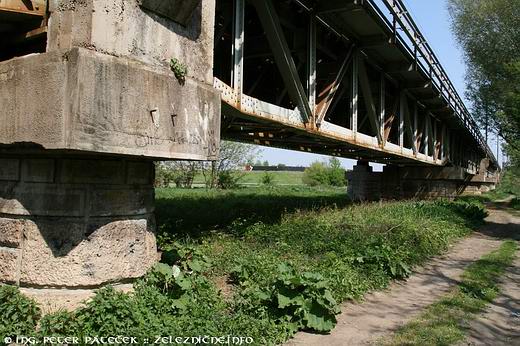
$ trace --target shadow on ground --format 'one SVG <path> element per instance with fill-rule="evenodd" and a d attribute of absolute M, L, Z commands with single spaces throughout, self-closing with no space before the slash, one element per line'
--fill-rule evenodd
<path fill-rule="evenodd" d="M 156 216 L 159 233 L 175 234 L 179 238 L 188 237 L 192 239 L 197 239 L 215 230 L 231 233 L 240 233 L 238 230 L 249 225 L 259 222 L 270 224 L 279 223 L 285 213 L 314 210 L 330 207 L 344 207 L 350 203 L 346 191 L 311 191 L 298 191 L 279 193 L 275 189 L 271 192 L 266 189 L 266 191 L 247 191 L 212 193 L 189 193 L 175 192 L 171 194 L 159 193 L 156 199 Z"/>

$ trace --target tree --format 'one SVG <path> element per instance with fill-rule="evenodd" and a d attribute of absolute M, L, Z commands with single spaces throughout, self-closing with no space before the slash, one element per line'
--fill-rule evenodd
<path fill-rule="evenodd" d="M 335 157 L 332 157 L 329 162 L 328 172 L 329 180 L 329 184 L 333 186 L 341 187 L 346 185 L 346 172 L 344 168 L 342 168 L 341 163 L 339 159 Z"/>
<path fill-rule="evenodd" d="M 477 119 L 484 128 L 497 131 L 507 142 L 505 149 L 514 162 L 518 162 L 520 158 L 520 13 L 520 0 L 449 0 L 449 9 L 452 16 L 453 30 L 458 40 L 465 52 L 468 67 L 467 78 L 468 96 L 472 100 L 474 113 Z"/>
<path fill-rule="evenodd" d="M 244 175 L 241 172 L 247 163 L 248 162 L 252 162 L 260 153 L 259 147 L 255 146 L 236 142 L 222 141 L 220 147 L 220 151 L 219 158 L 214 161 L 207 161 L 200 164 L 201 170 L 204 177 L 207 188 L 214 188 L 218 187 L 223 188 L 231 188 L 236 186 L 239 179 Z"/>

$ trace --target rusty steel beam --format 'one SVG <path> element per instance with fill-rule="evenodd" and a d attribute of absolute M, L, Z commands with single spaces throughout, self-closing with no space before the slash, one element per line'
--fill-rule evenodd
<path fill-rule="evenodd" d="M 46 0 L 0 0 L 0 12 L 24 14 L 24 15 L 40 17 L 44 17 L 46 12 Z"/>
<path fill-rule="evenodd" d="M 305 122 L 309 122 L 312 117 L 313 112 L 310 107 L 308 98 L 300 78 L 293 58 L 284 34 L 278 15 L 274 6 L 272 0 L 250 0 L 257 12 L 259 18 L 266 33 L 267 38 L 273 51 L 274 57 L 290 96 L 296 102 Z"/>
<path fill-rule="evenodd" d="M 350 62 L 352 57 L 353 47 L 351 47 L 346 56 L 336 76 L 332 82 L 327 84 L 324 90 L 322 90 L 318 96 L 319 102 L 316 109 L 316 122 L 318 127 L 324 119 L 334 99 L 347 71 Z"/>
<path fill-rule="evenodd" d="M 358 51 L 354 51 L 353 54 L 352 67 L 352 71 L 351 88 L 352 86 L 351 102 L 350 127 L 355 134 L 358 130 L 359 101 L 359 60 L 360 60 Z"/>
<path fill-rule="evenodd" d="M 398 98 L 396 98 L 392 109 L 392 113 L 391 113 L 389 118 L 385 121 L 384 126 L 384 141 L 387 142 L 390 135 L 394 120 L 397 118 L 398 110 L 399 106 L 399 102 Z"/>
<path fill-rule="evenodd" d="M 316 121 L 316 103 L 317 81 L 317 27 L 315 17 L 311 17 L 309 22 L 308 35 L 308 69 L 307 74 L 308 78 L 307 83 L 308 96 L 309 106 L 311 110 L 311 116 L 315 125 Z"/>
<path fill-rule="evenodd" d="M 380 144 L 383 144 L 383 139 L 379 130 L 379 121 L 374 100 L 373 97 L 371 88 L 370 83 L 363 58 L 359 58 L 359 81 L 363 92 L 363 96 L 367 110 L 367 115 L 371 126 L 373 131 L 376 132 L 376 136 Z"/>
<path fill-rule="evenodd" d="M 412 149 L 414 153 L 414 155 L 417 155 L 417 152 L 416 137 L 411 118 L 409 108 L 407 97 L 405 92 L 403 92 L 401 97 L 403 98 L 401 102 L 402 106 L 401 112 L 403 113 L 404 123 L 404 125 L 408 131 L 406 131 L 409 140 L 412 144 Z"/>

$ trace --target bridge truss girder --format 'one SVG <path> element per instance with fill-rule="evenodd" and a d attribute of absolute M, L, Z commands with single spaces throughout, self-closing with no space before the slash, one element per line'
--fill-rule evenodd
<path fill-rule="evenodd" d="M 223 110 L 222 137 L 256 144 L 393 164 L 457 165 L 474 174 L 478 169 L 480 160 L 489 154 L 465 123 L 441 89 L 419 63 L 418 50 L 411 51 L 405 46 L 394 27 L 364 34 L 340 21 L 333 22 L 324 17 L 340 13 L 360 21 L 372 18 L 370 1 L 317 2 L 315 9 L 300 1 L 275 2 L 271 0 L 218 0 L 217 5 L 217 16 L 215 50 L 215 87 L 222 92 Z M 232 14 L 231 24 L 226 18 Z M 226 69 L 226 58 L 231 62 Z"/>

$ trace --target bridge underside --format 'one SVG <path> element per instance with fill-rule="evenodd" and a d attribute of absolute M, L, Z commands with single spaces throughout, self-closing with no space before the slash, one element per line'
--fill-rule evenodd
<path fill-rule="evenodd" d="M 372 1 L 327 1 L 217 0 L 214 66 L 215 88 L 222 92 L 222 134 L 224 138 L 263 145 L 399 165 L 459 166 L 471 174 L 477 174 L 482 158 L 490 157 L 489 171 L 496 169 L 495 159 L 443 69 L 404 8 L 389 3 L 386 13 Z"/>

